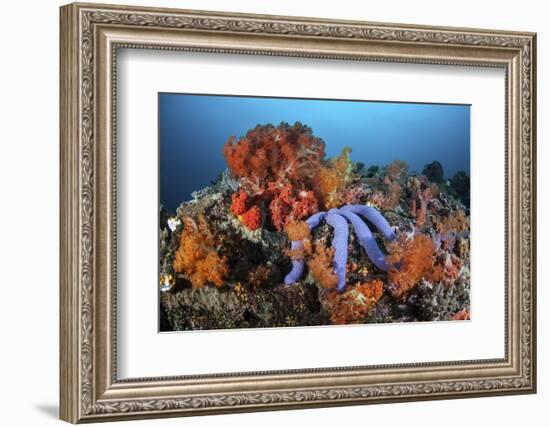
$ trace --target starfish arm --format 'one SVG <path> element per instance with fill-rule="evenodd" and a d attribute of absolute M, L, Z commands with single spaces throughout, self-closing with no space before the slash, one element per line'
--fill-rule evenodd
<path fill-rule="evenodd" d="M 334 250 L 334 271 L 338 279 L 337 286 L 337 291 L 341 292 L 344 291 L 346 284 L 346 268 L 348 253 L 348 236 L 349 234 L 347 221 L 340 215 L 336 209 L 331 209 L 326 216 L 326 220 L 329 225 L 333 227 L 334 231 L 334 237 L 332 242 L 332 246 Z"/>
<path fill-rule="evenodd" d="M 364 249 L 370 260 L 380 269 L 384 271 L 388 271 L 388 267 L 385 261 L 385 255 L 380 249 L 371 231 L 366 223 L 357 215 L 351 211 L 347 211 L 342 209 L 339 213 L 343 216 L 352 224 L 355 233 L 360 244 Z"/>
<path fill-rule="evenodd" d="M 286 275 L 284 279 L 284 283 L 288 285 L 297 282 L 300 278 L 303 272 L 304 267 L 304 263 L 303 259 L 292 259 L 292 268 L 290 272 Z M 303 248 L 303 243 L 297 240 L 291 242 L 291 250 L 295 250 L 298 249 Z"/>
<path fill-rule="evenodd" d="M 383 235 L 385 239 L 390 240 L 396 239 L 395 232 L 393 229 L 379 211 L 373 207 L 364 205 L 348 205 L 339 209 L 343 212 L 351 212 L 359 215 L 365 218 L 374 225 L 379 232 Z"/>
<path fill-rule="evenodd" d="M 326 217 L 327 213 L 325 212 L 319 212 L 315 214 L 314 214 L 307 219 L 306 222 L 308 224 L 310 231 L 317 227 L 320 222 L 321 221 Z"/>

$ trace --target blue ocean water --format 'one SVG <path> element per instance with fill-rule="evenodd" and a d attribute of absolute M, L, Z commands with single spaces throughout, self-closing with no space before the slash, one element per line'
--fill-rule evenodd
<path fill-rule="evenodd" d="M 470 106 L 463 105 L 326 100 L 199 95 L 159 93 L 159 137 L 160 203 L 170 211 L 175 211 L 181 202 L 191 198 L 191 192 L 209 185 L 227 167 L 221 149 L 230 136 L 240 137 L 258 124 L 279 124 L 282 120 L 291 124 L 299 121 L 312 128 L 314 135 L 324 139 L 327 157 L 339 155 L 343 147 L 351 147 L 351 160 L 364 163 L 366 167 L 373 165 L 384 166 L 397 159 L 407 162 L 411 171 L 421 172 L 424 165 L 437 159 L 443 166 L 445 177 L 450 177 L 461 170 L 470 175 Z"/>

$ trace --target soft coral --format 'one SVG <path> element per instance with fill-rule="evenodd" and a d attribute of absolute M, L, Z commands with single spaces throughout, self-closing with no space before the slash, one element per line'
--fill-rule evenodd
<path fill-rule="evenodd" d="M 331 291 L 327 292 L 326 303 L 330 316 L 331 321 L 335 324 L 349 324 L 358 323 L 365 318 L 371 308 L 376 304 L 383 294 L 383 282 L 377 279 L 363 283 L 358 283 L 342 293 Z"/>
<path fill-rule="evenodd" d="M 315 189 L 325 209 L 329 209 L 339 207 L 342 203 L 344 188 L 352 181 L 353 177 L 352 171 L 353 167 L 350 157 L 351 148 L 345 147 L 339 157 L 328 160 L 319 168 L 315 184 Z"/>
<path fill-rule="evenodd" d="M 388 245 L 390 253 L 386 258 L 386 262 L 391 266 L 388 271 L 388 279 L 392 286 L 392 295 L 397 298 L 403 297 L 409 291 L 414 288 L 423 277 L 431 274 L 435 258 L 435 246 L 432 240 L 428 236 L 419 234 L 410 239 L 404 236 Z"/>
<path fill-rule="evenodd" d="M 272 223 L 275 228 L 280 231 L 290 222 L 303 219 L 319 211 L 317 198 L 312 191 L 304 190 L 298 190 L 289 183 L 271 182 L 269 185 L 269 192 L 271 199 L 269 203 L 269 209 Z"/>
<path fill-rule="evenodd" d="M 257 205 L 250 206 L 251 200 L 248 194 L 242 189 L 238 192 L 232 194 L 232 201 L 230 209 L 246 227 L 251 230 L 255 230 L 261 227 L 262 221 L 262 213 L 260 209 Z"/>
<path fill-rule="evenodd" d="M 227 261 L 224 257 L 220 257 L 214 248 L 215 242 L 214 237 L 210 231 L 204 218 L 200 218 L 198 224 L 192 219 L 188 217 L 184 219 L 184 227 L 181 233 L 180 240 L 180 244 L 175 254 L 173 265 L 175 272 L 186 274 L 194 288 L 201 288 L 207 283 L 212 283 L 218 287 L 223 285 L 224 279 L 228 273 Z"/>
<path fill-rule="evenodd" d="M 314 137 L 310 128 L 298 122 L 291 126 L 284 122 L 276 127 L 269 125 L 259 125 L 247 132 L 246 136 L 238 139 L 231 137 L 224 146 L 223 152 L 232 175 L 239 179 L 247 191 L 254 195 L 261 194 L 267 187 L 268 182 L 281 179 L 290 182 L 296 186 L 311 183 L 313 177 L 316 173 L 324 156 L 325 144 L 320 138 Z"/>
<path fill-rule="evenodd" d="M 249 130 L 246 135 L 238 140 L 232 136 L 224 146 L 224 155 L 232 175 L 239 179 L 241 190 L 232 196 L 231 211 L 247 219 L 246 224 L 251 229 L 261 226 L 261 217 L 260 202 L 265 202 L 273 225 L 280 232 L 288 222 L 306 217 L 318 211 L 318 199 L 313 191 L 314 183 L 324 157 L 324 142 L 319 138 L 314 137 L 310 128 L 298 122 L 291 126 L 284 122 L 276 127 L 269 124 Z M 254 200 L 254 204 L 259 207 L 249 212 L 251 205 L 250 199 Z"/>

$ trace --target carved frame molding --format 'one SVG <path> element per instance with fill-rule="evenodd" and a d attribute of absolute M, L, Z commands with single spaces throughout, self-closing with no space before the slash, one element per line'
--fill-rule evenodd
<path fill-rule="evenodd" d="M 74 422 L 185 415 L 460 397 L 508 393 L 533 393 L 536 388 L 535 283 L 536 260 L 535 105 L 535 34 L 471 29 L 443 28 L 301 18 L 84 4 L 73 4 L 61 7 L 61 224 L 61 361 L 61 419 Z M 507 140 L 506 195 L 506 279 L 506 358 L 494 360 L 287 371 L 166 378 L 148 378 L 123 381 L 116 379 L 116 277 L 115 186 L 116 156 L 113 148 L 116 125 L 116 52 L 119 47 L 293 56 L 337 59 L 502 67 L 506 69 Z"/>

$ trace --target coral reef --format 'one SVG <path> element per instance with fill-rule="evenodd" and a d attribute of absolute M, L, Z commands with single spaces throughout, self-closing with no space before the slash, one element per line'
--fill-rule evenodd
<path fill-rule="evenodd" d="M 258 125 L 239 138 L 231 136 L 222 149 L 228 168 L 210 185 L 197 191 L 174 212 L 159 208 L 159 258 L 160 325 L 162 331 L 424 321 L 457 321 L 470 319 L 470 261 L 469 178 L 464 172 L 446 180 L 441 162 L 434 161 L 426 165 L 420 174 L 410 170 L 405 161 L 397 160 L 387 165 L 367 165 L 352 161 L 352 151 L 346 147 L 334 158 L 325 158 L 325 144 L 307 125 L 282 123 L 278 125 Z"/>

